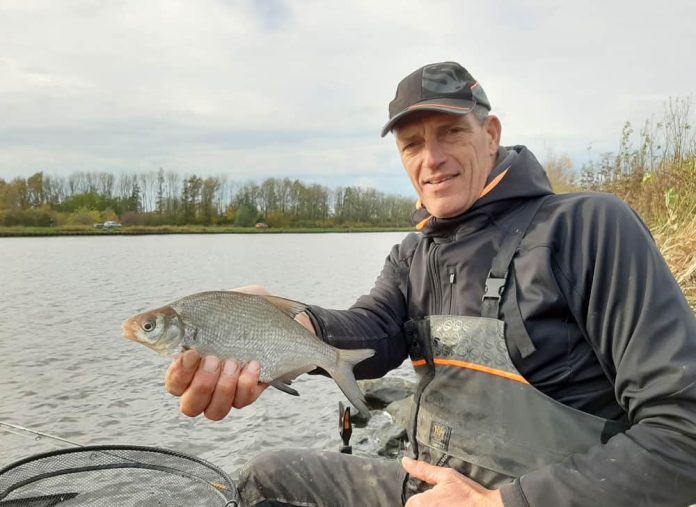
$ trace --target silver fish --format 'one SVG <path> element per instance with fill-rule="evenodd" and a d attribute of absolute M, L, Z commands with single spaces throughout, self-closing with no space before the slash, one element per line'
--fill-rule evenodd
<path fill-rule="evenodd" d="M 209 291 L 186 296 L 165 306 L 136 315 L 123 323 L 123 334 L 127 338 L 143 344 L 162 354 L 171 356 L 192 348 L 202 355 L 214 355 L 221 358 L 233 358 L 244 363 L 255 360 L 261 364 L 260 381 L 294 395 L 299 394 L 287 385 L 296 377 L 319 367 L 328 373 L 351 402 L 364 416 L 369 417 L 369 412 L 352 370 L 357 363 L 374 355 L 374 349 L 342 350 L 326 344 L 292 318 L 306 308 L 304 304 L 274 296 L 262 296 L 230 291 Z"/>

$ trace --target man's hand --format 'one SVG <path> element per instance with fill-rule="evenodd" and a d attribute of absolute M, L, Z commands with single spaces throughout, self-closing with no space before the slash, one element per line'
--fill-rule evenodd
<path fill-rule="evenodd" d="M 196 351 L 189 350 L 174 359 L 165 376 L 165 385 L 168 392 L 180 398 L 180 410 L 184 414 L 193 418 L 203 413 L 206 418 L 216 421 L 224 418 L 234 408 L 240 409 L 254 402 L 268 386 L 268 384 L 259 383 L 260 367 L 259 363 L 254 361 L 242 366 L 232 358 L 222 361 L 214 356 L 201 357 Z M 233 290 L 250 294 L 269 295 L 268 291 L 259 286 L 247 286 Z M 303 312 L 294 319 L 315 334 L 315 330 L 308 315 Z"/>
<path fill-rule="evenodd" d="M 405 457 L 402 460 L 402 466 L 412 476 L 434 486 L 432 489 L 413 496 L 406 502 L 405 507 L 464 506 L 469 507 L 504 507 L 500 494 L 497 490 L 489 490 L 474 481 L 450 468 L 439 467 Z"/>
<path fill-rule="evenodd" d="M 168 392 L 175 396 L 181 396 L 180 409 L 183 414 L 194 417 L 204 413 L 207 418 L 215 421 L 223 419 L 233 407 L 239 409 L 254 402 L 269 385 L 259 383 L 260 365 L 255 360 L 241 367 L 233 358 L 222 361 L 214 356 L 201 357 L 196 351 L 189 350 L 176 358 L 168 368 L 165 378 L 165 385 Z"/>

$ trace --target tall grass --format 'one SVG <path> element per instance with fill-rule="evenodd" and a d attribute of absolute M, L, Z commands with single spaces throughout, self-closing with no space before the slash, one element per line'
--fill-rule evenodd
<path fill-rule="evenodd" d="M 690 154 L 688 159 L 665 161 L 655 171 L 643 174 L 638 173 L 625 175 L 600 187 L 603 190 L 612 192 L 624 199 L 637 211 L 650 227 L 656 242 L 692 307 L 696 312 L 696 156 Z"/>
<path fill-rule="evenodd" d="M 555 183 L 554 188 L 570 185 L 576 188 L 614 193 L 636 210 L 650 228 L 660 250 L 685 294 L 692 308 L 696 312 L 696 131 L 690 120 L 691 100 L 687 98 L 669 99 L 665 107 L 664 117 L 658 122 L 647 121 L 639 133 L 637 147 L 632 143 L 634 131 L 628 122 L 623 129 L 618 153 L 604 153 L 599 162 L 593 162 L 584 166 L 579 177 L 570 176 L 567 170 L 554 173 L 561 184 Z M 552 160 L 552 165 L 558 169 L 559 158 Z"/>
<path fill-rule="evenodd" d="M 696 217 L 692 217 L 689 221 L 685 219 L 682 223 L 678 223 L 678 228 L 676 229 L 666 223 L 654 230 L 653 234 L 660 249 L 675 277 L 685 294 L 692 308 L 696 313 Z"/>

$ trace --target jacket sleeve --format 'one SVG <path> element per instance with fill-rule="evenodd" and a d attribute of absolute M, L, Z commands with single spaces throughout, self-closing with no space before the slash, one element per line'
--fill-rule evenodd
<path fill-rule="evenodd" d="M 614 381 L 616 398 L 629 416 L 630 429 L 585 453 L 572 456 L 562 462 L 525 475 L 501 490 L 506 507 L 538 507 L 550 505 L 579 506 L 687 506 L 696 502 L 696 318 L 645 226 L 631 209 L 616 198 L 600 197 L 582 207 L 572 222 L 576 228 L 564 238 L 568 245 L 554 245 L 557 279 L 576 321 L 584 331 L 608 376 Z"/>
<path fill-rule="evenodd" d="M 402 327 L 409 315 L 405 296 L 408 282 L 408 271 L 415 246 L 420 236 L 414 233 L 407 236 L 400 245 L 395 245 L 387 257 L 382 271 L 369 294 L 361 296 L 349 310 L 333 310 L 311 305 L 307 310 L 318 335 L 326 342 L 336 347 L 345 349 L 370 348 L 375 350 L 374 356 L 358 364 L 354 370 L 357 379 L 381 377 L 390 370 L 399 366 L 407 356 L 407 349 L 402 332 Z"/>

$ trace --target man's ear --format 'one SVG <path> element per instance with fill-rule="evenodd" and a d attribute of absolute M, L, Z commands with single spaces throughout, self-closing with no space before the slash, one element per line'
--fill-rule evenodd
<path fill-rule="evenodd" d="M 489 136 L 489 155 L 495 156 L 500 145 L 502 126 L 500 121 L 498 117 L 494 115 L 489 115 L 486 119 L 486 126 L 485 124 L 486 131 Z"/>

